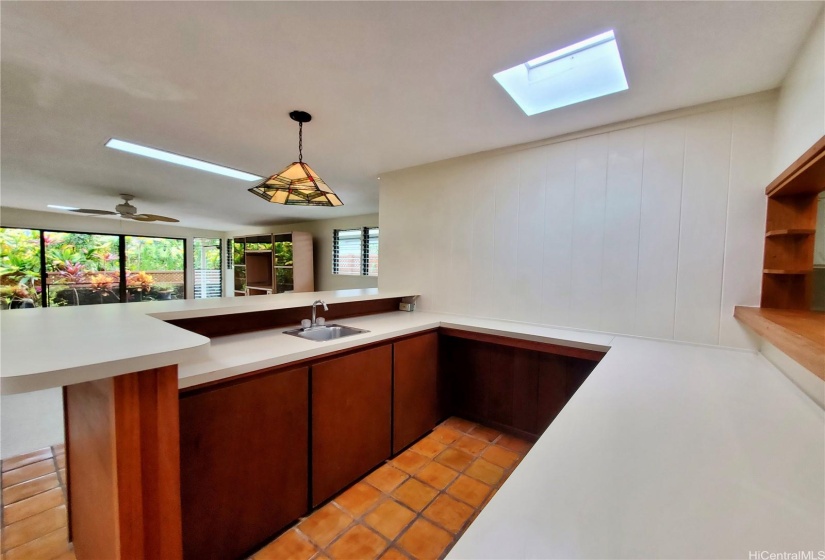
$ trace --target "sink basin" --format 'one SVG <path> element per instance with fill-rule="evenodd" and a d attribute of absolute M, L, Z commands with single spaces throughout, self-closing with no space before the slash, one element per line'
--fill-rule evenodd
<path fill-rule="evenodd" d="M 331 340 L 345 337 L 368 332 L 370 332 L 366 330 L 335 324 L 331 324 L 304 329 L 300 328 L 286 331 L 283 333 L 318 342 Z"/>

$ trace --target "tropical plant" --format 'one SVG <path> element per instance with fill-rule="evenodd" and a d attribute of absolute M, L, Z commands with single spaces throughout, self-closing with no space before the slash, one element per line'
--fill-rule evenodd
<path fill-rule="evenodd" d="M 143 271 L 129 274 L 127 278 L 127 287 L 143 290 L 141 291 L 148 293 L 154 283 L 153 276 Z"/>
<path fill-rule="evenodd" d="M 98 274 L 92 275 L 89 279 L 89 283 L 92 283 L 92 290 L 106 291 L 111 290 L 114 280 L 110 275 L 104 274 Z"/>

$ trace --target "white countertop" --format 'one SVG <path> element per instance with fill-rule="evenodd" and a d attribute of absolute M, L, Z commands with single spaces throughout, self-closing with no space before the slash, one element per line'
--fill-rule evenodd
<path fill-rule="evenodd" d="M 752 353 L 616 336 L 612 348 L 447 556 L 452 559 L 592 558 L 749 559 L 749 552 L 825 551 L 825 418 L 822 410 L 761 356 Z"/>
<path fill-rule="evenodd" d="M 177 359 L 182 388 L 440 326 L 451 327 L 609 352 L 448 555 L 452 558 L 749 558 L 749 552 L 825 551 L 825 413 L 761 356 L 750 352 L 443 314 L 397 312 L 335 321 L 371 331 L 324 344 L 285 335 L 282 328 L 209 340 L 154 319 L 166 303 L 98 306 L 87 318 L 82 308 L 2 313 L 2 392 L 19 392 L 50 380 L 76 382 L 91 367 L 99 374 L 131 364 Z M 303 297 L 334 302 L 336 298 L 315 293 Z M 42 352 L 44 340 L 52 341 L 54 352 Z M 185 305 L 166 312 L 186 315 Z M 368 293 L 349 297 L 398 297 Z M 121 361 L 106 363 L 102 359 L 121 355 Z M 218 304 L 225 309 L 237 309 L 229 301 Z"/>
<path fill-rule="evenodd" d="M 325 342 L 315 342 L 284 334 L 290 327 L 220 337 L 213 339 L 207 351 L 183 362 L 179 367 L 179 388 L 185 388 L 325 354 L 442 326 L 449 326 L 463 329 L 554 343 L 567 346 L 606 351 L 613 337 L 609 335 L 565 330 L 517 323 L 459 317 L 440 314 L 416 312 L 398 312 L 343 319 L 333 322 L 368 330 L 369 332 Z"/>
<path fill-rule="evenodd" d="M 379 291 L 375 289 L 354 289 L 322 292 L 282 294 L 265 296 L 148 302 L 89 306 L 74 306 L 42 309 L 10 310 L 0 314 L 0 393 L 9 394 L 27 392 L 77 383 L 184 362 L 207 350 L 210 339 L 166 323 L 162 320 L 192 318 L 300 307 L 308 307 L 318 298 L 332 304 L 406 296 L 410 293 Z"/>

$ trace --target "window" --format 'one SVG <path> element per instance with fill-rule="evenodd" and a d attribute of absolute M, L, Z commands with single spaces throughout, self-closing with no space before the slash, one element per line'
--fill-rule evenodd
<path fill-rule="evenodd" d="M 185 297 L 185 240 L 176 238 L 142 237 L 111 234 L 0 228 L 0 309 L 12 309 L 45 306 L 68 306 L 106 304 L 133 301 L 176 299 Z"/>
<path fill-rule="evenodd" d="M 364 227 L 359 229 L 334 230 L 333 237 L 333 274 L 374 276 L 378 276 L 379 227 Z"/>
<path fill-rule="evenodd" d="M 11 309 L 35 307 L 40 307 L 42 287 L 41 280 L 41 238 L 39 230 L 35 230 L 12 228 L 0 228 L 0 304 L 3 309 Z"/>
<path fill-rule="evenodd" d="M 378 276 L 378 260 L 379 238 L 379 227 L 372 228 L 364 228 L 363 233 L 363 251 L 364 257 L 362 275 L 374 276 Z"/>
<path fill-rule="evenodd" d="M 185 269 L 184 259 L 185 243 L 183 239 L 147 237 L 125 236 L 125 245 L 127 293 L 126 301 L 185 299 L 185 285 L 184 281 Z"/>
<path fill-rule="evenodd" d="M 221 240 L 217 238 L 194 238 L 194 295 L 195 299 L 222 297 L 221 271 Z"/>
<path fill-rule="evenodd" d="M 604 33 L 531 60 L 495 74 L 494 77 L 528 116 L 626 90 L 628 86 L 614 32 L 610 30 Z"/>
<path fill-rule="evenodd" d="M 46 256 L 45 278 L 47 306 L 68 306 L 118 303 L 121 299 L 120 236 L 83 233 L 44 231 L 42 235 Z"/>

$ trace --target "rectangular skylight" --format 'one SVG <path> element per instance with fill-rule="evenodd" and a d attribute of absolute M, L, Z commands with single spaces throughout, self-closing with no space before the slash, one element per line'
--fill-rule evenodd
<path fill-rule="evenodd" d="M 626 90 L 628 86 L 614 32 L 610 30 L 604 33 L 533 59 L 498 73 L 493 76 L 528 116 Z"/>
<path fill-rule="evenodd" d="M 164 161 L 238 179 L 246 181 L 259 181 L 264 178 L 262 177 L 204 161 L 128 142 L 116 139 L 110 139 L 105 145 L 107 147 L 139 155 Z"/>

